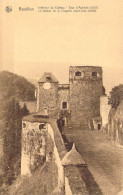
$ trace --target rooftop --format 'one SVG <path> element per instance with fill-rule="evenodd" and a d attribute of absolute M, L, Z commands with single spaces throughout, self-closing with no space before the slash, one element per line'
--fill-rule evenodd
<path fill-rule="evenodd" d="M 68 166 L 66 165 L 76 165 L 74 166 L 80 165 L 87 166 L 87 165 L 80 154 L 79 155 L 79 151 L 78 153 L 75 147 L 75 145 L 73 142 L 73 146 L 71 150 L 66 154 L 62 160 L 62 165 L 66 166 L 64 165 Z"/>
<path fill-rule="evenodd" d="M 49 118 L 46 114 L 45 116 L 43 112 L 42 113 L 40 112 L 36 113 L 32 113 L 24 117 L 23 116 L 23 121 L 26 121 L 34 123 L 35 122 L 49 122 Z"/>
<path fill-rule="evenodd" d="M 46 81 L 54 82 L 58 83 L 58 81 L 55 77 L 51 72 L 44 72 L 44 73 L 41 78 L 40 78 L 38 82 L 40 83 L 41 82 L 48 82 Z M 48 79 L 49 77 L 49 81 Z"/>
<path fill-rule="evenodd" d="M 69 84 L 59 84 L 58 87 L 60 89 L 69 89 Z"/>

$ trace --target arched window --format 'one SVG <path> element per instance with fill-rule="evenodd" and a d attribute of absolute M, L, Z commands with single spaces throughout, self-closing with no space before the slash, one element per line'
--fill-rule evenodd
<path fill-rule="evenodd" d="M 75 72 L 75 76 L 81 76 L 81 72 L 80 71 L 76 71 L 78 72 Z"/>
<path fill-rule="evenodd" d="M 97 72 L 92 72 L 92 76 L 97 77 Z"/>
<path fill-rule="evenodd" d="M 51 79 L 51 77 L 47 76 L 46 79 L 46 81 L 50 81 Z"/>

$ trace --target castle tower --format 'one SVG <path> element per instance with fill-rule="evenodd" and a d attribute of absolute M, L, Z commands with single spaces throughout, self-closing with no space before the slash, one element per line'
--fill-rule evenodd
<path fill-rule="evenodd" d="M 71 66 L 69 70 L 69 74 L 70 94 L 70 100 L 71 120 L 71 124 L 76 126 L 80 126 L 84 128 L 88 128 L 88 124 L 91 122 L 94 117 L 96 117 L 100 116 L 100 97 L 102 94 L 102 69 L 101 67 L 89 66 Z"/>
<path fill-rule="evenodd" d="M 38 87 L 37 104 L 37 112 L 42 112 L 47 115 L 49 114 L 53 114 L 56 113 L 57 109 L 58 101 L 58 82 L 56 78 L 52 75 L 52 73 L 45 72 L 38 82 Z"/>

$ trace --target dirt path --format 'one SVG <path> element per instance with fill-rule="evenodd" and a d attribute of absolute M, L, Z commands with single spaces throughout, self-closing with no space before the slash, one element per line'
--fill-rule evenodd
<path fill-rule="evenodd" d="M 88 167 L 94 178 L 101 190 L 104 195 L 117 195 L 123 188 L 123 148 L 120 148 L 112 143 L 107 136 L 100 131 L 80 130 L 75 130 L 77 131 L 70 129 L 72 130 L 64 130 L 65 134 L 70 141 L 75 143 L 78 150 L 88 164 Z"/>

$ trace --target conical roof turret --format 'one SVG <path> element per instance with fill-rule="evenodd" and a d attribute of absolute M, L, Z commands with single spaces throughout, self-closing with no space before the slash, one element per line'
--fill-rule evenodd
<path fill-rule="evenodd" d="M 87 165 L 82 157 L 79 153 L 79 151 L 78 153 L 75 147 L 75 144 L 73 143 L 72 149 L 63 157 L 62 161 L 62 165 L 65 166 L 72 165 L 76 166 L 78 165 L 81 166 L 79 165 L 83 166 L 87 166 Z"/>

